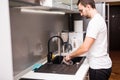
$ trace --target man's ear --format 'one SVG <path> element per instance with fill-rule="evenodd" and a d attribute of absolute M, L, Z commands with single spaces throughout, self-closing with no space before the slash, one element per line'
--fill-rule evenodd
<path fill-rule="evenodd" d="M 91 10 L 91 7 L 88 3 L 86 6 L 87 10 Z"/>
<path fill-rule="evenodd" d="M 86 6 L 87 8 L 91 8 L 91 7 L 88 3 Z"/>

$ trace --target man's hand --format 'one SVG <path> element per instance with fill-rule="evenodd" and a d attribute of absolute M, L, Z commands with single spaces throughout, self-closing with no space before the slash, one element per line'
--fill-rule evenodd
<path fill-rule="evenodd" d="M 71 59 L 70 55 L 66 55 L 68 56 L 64 57 L 62 62 L 66 64 L 67 65 L 73 65 L 73 61 Z"/>
<path fill-rule="evenodd" d="M 64 58 L 65 61 L 70 61 L 71 59 L 70 55 L 66 55 Z"/>

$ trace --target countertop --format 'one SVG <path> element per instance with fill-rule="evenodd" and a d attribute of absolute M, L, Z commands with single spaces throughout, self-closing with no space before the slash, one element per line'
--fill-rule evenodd
<path fill-rule="evenodd" d="M 43 79 L 41 80 L 84 80 L 85 77 L 88 71 L 89 67 L 87 60 L 86 58 L 83 63 L 78 70 L 75 75 L 59 74 L 51 73 L 37 73 L 33 71 L 30 71 L 21 77 L 22 78 L 27 78 L 32 79 L 39 80 Z"/>

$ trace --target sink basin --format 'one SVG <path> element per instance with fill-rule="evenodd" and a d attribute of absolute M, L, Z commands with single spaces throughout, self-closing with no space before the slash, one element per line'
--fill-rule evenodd
<path fill-rule="evenodd" d="M 64 56 L 56 56 L 52 61 L 53 64 L 61 64 Z M 83 62 L 83 61 L 85 57 L 76 57 L 71 60 L 73 63 L 73 65 L 77 63 L 79 63 Z"/>
<path fill-rule="evenodd" d="M 63 74 L 75 75 L 75 74 L 80 67 L 83 62 L 84 61 L 86 57 L 76 57 L 72 59 L 73 63 L 73 65 L 71 65 L 61 64 L 62 61 L 64 56 L 56 56 L 52 61 L 52 63 L 46 63 L 42 66 L 36 70 L 35 71 L 35 72 L 46 73 L 50 73 Z"/>
<path fill-rule="evenodd" d="M 43 79 L 34 79 L 26 78 L 22 78 L 18 80 L 45 80 Z"/>

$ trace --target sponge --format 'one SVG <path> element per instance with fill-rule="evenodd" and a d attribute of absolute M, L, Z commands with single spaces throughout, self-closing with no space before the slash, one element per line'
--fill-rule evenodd
<path fill-rule="evenodd" d="M 43 64 L 39 64 L 37 63 L 33 65 L 32 70 L 34 71 L 41 67 L 42 65 Z"/>

